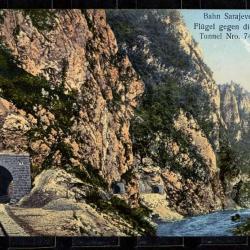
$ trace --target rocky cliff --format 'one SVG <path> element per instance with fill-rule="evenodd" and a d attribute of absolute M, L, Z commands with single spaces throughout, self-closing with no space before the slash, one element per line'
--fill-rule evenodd
<path fill-rule="evenodd" d="M 33 177 L 37 176 L 33 191 L 18 204 L 22 207 L 43 211 L 45 220 L 50 218 L 51 214 L 43 210 L 51 209 L 59 212 L 63 206 L 80 213 L 64 213 L 71 218 L 72 230 L 77 234 L 89 234 L 83 230 L 88 214 L 91 227 L 90 232 L 95 235 L 108 234 L 134 234 L 149 233 L 154 231 L 152 224 L 146 218 L 151 213 L 166 219 L 179 219 L 183 216 L 206 213 L 228 207 L 236 206 L 234 202 L 247 205 L 247 172 L 243 173 L 243 168 L 234 168 L 236 162 L 230 150 L 234 150 L 239 158 L 239 151 L 230 147 L 233 141 L 244 143 L 242 133 L 248 133 L 249 95 L 233 87 L 223 86 L 219 89 L 213 78 L 211 70 L 203 61 L 201 50 L 188 31 L 178 11 L 158 10 L 110 10 L 106 13 L 101 10 L 59 10 L 55 11 L 33 10 L 5 10 L 0 12 L 0 88 L 1 92 L 0 113 L 0 151 L 30 152 Z M 115 181 L 125 186 L 125 194 L 112 194 L 112 188 Z M 34 218 L 26 213 L 29 223 Z M 97 220 L 103 229 L 98 231 Z M 233 137 L 228 136 L 233 130 Z M 17 209 L 16 213 L 23 213 Z"/>
<path fill-rule="evenodd" d="M 2 117 L 2 126 L 1 135 L 4 139 L 0 150 L 29 151 L 32 157 L 32 166 L 39 168 L 45 168 L 49 165 L 71 167 L 80 169 L 87 165 L 91 169 L 96 169 L 99 173 L 109 184 L 113 181 L 119 180 L 121 175 L 127 171 L 133 162 L 132 145 L 129 133 L 129 124 L 138 100 L 143 90 L 143 85 L 127 57 L 119 54 L 114 35 L 107 22 L 104 11 L 89 11 L 83 12 L 79 10 L 71 11 L 10 11 L 1 12 L 1 20 L 0 31 L 2 48 L 1 57 L 1 82 L 2 97 L 13 104 Z M 11 57 L 15 58 L 17 68 L 12 68 L 11 61 Z M 10 82 L 10 86 L 6 89 L 8 82 Z"/>
<path fill-rule="evenodd" d="M 188 31 L 178 11 L 156 10 L 144 10 L 136 11 L 108 11 L 108 19 L 117 37 L 120 50 L 128 54 L 130 60 L 145 84 L 145 92 L 136 111 L 136 115 L 132 122 L 131 132 L 135 157 L 135 165 L 144 176 L 145 169 L 152 168 L 151 178 L 141 180 L 143 186 L 153 185 L 157 177 L 164 186 L 169 207 L 183 215 L 204 213 L 224 207 L 224 193 L 220 178 L 220 170 L 217 165 L 217 153 L 220 147 L 220 127 L 223 122 L 220 112 L 220 90 L 213 79 L 211 71 L 203 61 L 201 50 Z M 160 171 L 154 174 L 154 167 L 160 167 Z"/>
<path fill-rule="evenodd" d="M 149 223 L 143 219 L 143 209 L 138 210 L 130 208 L 127 204 L 138 207 L 138 184 L 132 177 L 126 187 L 127 192 L 122 197 L 125 202 L 117 197 L 112 200 L 110 196 L 112 183 L 120 180 L 122 175 L 132 168 L 133 158 L 131 137 L 129 132 L 130 122 L 139 98 L 143 92 L 143 84 L 127 56 L 119 52 L 115 37 L 110 27 L 107 23 L 105 12 L 100 10 L 61 10 L 56 11 L 38 10 L 2 10 L 0 14 L 0 34 L 1 38 L 0 55 L 0 85 L 1 95 L 0 130 L 1 142 L 0 151 L 26 152 L 30 153 L 33 178 L 41 173 L 41 178 L 47 173 L 41 172 L 46 169 L 63 169 L 75 176 L 85 183 L 89 183 L 89 194 L 81 201 L 92 205 L 96 214 L 101 211 L 107 214 L 111 210 L 127 222 L 133 230 L 122 229 L 122 234 L 135 234 L 153 229 Z M 48 193 L 42 191 L 47 187 L 40 187 L 39 196 L 31 196 L 26 203 L 20 203 L 20 206 L 43 207 L 51 201 L 67 197 L 54 194 L 50 197 Z M 58 181 L 50 178 L 43 182 L 45 186 L 54 185 Z M 108 234 L 113 231 L 111 225 L 108 229 L 99 234 Z M 109 198 L 101 202 L 103 192 Z M 71 219 L 79 220 L 79 216 L 74 215 Z M 111 219 L 102 219 L 105 225 Z M 88 214 L 87 210 L 82 209 L 80 213 Z M 61 186 L 67 180 L 59 180 Z M 46 199 L 41 202 L 42 192 Z M 95 234 L 93 229 L 89 232 Z"/>
<path fill-rule="evenodd" d="M 250 174 L 249 167 L 250 161 L 249 148 L 248 148 L 250 136 L 249 126 L 250 118 L 250 96 L 249 92 L 243 89 L 239 84 L 232 82 L 228 84 L 220 85 L 221 99 L 221 113 L 226 125 L 222 130 L 222 139 L 228 148 L 222 148 L 221 150 L 222 160 L 226 162 L 225 165 L 222 161 L 222 168 L 224 172 L 224 178 L 225 191 L 241 206 L 246 207 L 250 206 L 249 200 L 250 182 Z"/>
<path fill-rule="evenodd" d="M 249 132 L 250 97 L 250 93 L 245 90 L 237 83 L 232 82 L 228 84 L 220 85 L 221 99 L 221 113 L 227 129 L 231 134 L 230 141 L 235 142 L 248 139 L 244 136 Z"/>

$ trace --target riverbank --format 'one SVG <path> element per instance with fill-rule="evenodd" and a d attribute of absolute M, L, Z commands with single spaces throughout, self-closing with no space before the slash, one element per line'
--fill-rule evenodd
<path fill-rule="evenodd" d="M 186 218 L 182 220 L 170 222 L 162 222 L 158 223 L 157 236 L 225 236 L 242 235 L 248 235 L 243 233 L 247 228 L 249 233 L 249 222 L 248 218 L 250 218 L 250 209 L 241 209 L 239 210 L 230 210 L 218 211 L 209 214 L 190 217 Z M 232 221 L 231 217 L 236 214 L 236 213 L 240 215 L 240 219 L 237 221 Z M 245 224 L 242 224 L 248 220 L 248 224 L 244 227 Z M 241 228 L 241 232 L 239 229 L 236 228 Z"/>
<path fill-rule="evenodd" d="M 238 235 L 239 236 L 249 236 L 250 234 L 250 218 L 247 219 L 247 220 L 240 225 L 236 227 L 235 231 L 234 229 L 234 234 Z"/>
<path fill-rule="evenodd" d="M 154 222 L 158 224 L 159 221 L 175 221 L 179 220 L 184 219 L 184 216 L 172 210 L 169 206 L 168 202 L 166 198 L 166 194 L 162 194 L 152 193 L 148 194 L 146 193 L 144 194 L 140 194 L 140 199 L 141 203 L 151 210 L 154 211 L 153 218 L 154 216 Z"/>
<path fill-rule="evenodd" d="M 128 228 L 128 224 L 124 224 L 119 221 L 114 225 L 107 224 L 106 215 L 103 217 L 100 215 L 95 217 L 92 212 L 90 217 L 90 206 L 86 212 L 86 206 L 81 208 L 82 204 L 76 204 L 80 207 L 72 209 L 72 204 L 67 203 L 69 207 L 65 207 L 65 202 L 61 201 L 63 204 L 63 208 L 61 211 L 53 209 L 54 207 L 49 206 L 45 208 L 24 208 L 12 206 L 4 206 L 7 213 L 16 224 L 31 235 L 50 235 L 73 236 L 86 235 L 83 230 L 87 228 L 82 227 L 81 222 L 78 218 L 82 217 L 88 213 L 88 219 L 85 216 L 85 222 L 88 221 L 89 230 L 87 231 L 92 232 L 96 230 L 95 235 L 102 234 L 108 236 L 114 235 L 121 236 L 120 225 L 122 224 Z M 236 210 L 218 211 L 213 213 L 169 221 L 160 220 L 156 218 L 154 221 L 158 226 L 156 234 L 160 236 L 227 236 L 240 235 L 245 236 L 250 235 L 250 209 L 242 209 Z M 237 214 L 241 215 L 238 221 L 233 221 L 231 217 Z M 111 226 L 113 227 L 113 231 L 108 231 Z M 83 229 L 79 231 L 80 227 Z M 98 217 L 98 221 L 95 219 Z"/>

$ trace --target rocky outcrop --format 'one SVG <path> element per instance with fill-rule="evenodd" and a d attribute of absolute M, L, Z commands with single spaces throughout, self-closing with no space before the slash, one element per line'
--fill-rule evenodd
<path fill-rule="evenodd" d="M 55 170 L 50 170 L 44 171 L 39 175 L 35 179 L 34 184 L 33 182 L 34 187 L 29 195 L 25 196 L 24 198 L 20 200 L 19 205 L 23 207 L 44 207 L 50 202 L 57 199 L 67 199 L 78 201 L 83 201 L 85 196 L 89 190 L 94 188 L 93 186 L 86 183 L 68 173 L 64 170 L 57 169 Z"/>
<path fill-rule="evenodd" d="M 206 213 L 210 211 L 218 210 L 223 208 L 225 199 L 222 185 L 220 179 L 220 172 L 216 162 L 216 155 L 206 137 L 199 127 L 196 121 L 191 117 L 188 119 L 182 110 L 173 123 L 177 131 L 180 131 L 182 136 L 187 135 L 187 147 L 185 151 L 183 151 L 183 145 L 181 141 L 168 137 L 163 138 L 165 152 L 168 154 L 169 160 L 166 166 L 162 168 L 154 166 L 157 164 L 152 158 L 143 158 L 141 163 L 136 163 L 139 165 L 141 175 L 140 180 L 143 184 L 144 189 L 150 193 L 150 188 L 157 184 L 159 185 L 163 185 L 166 195 L 167 203 L 166 207 L 170 208 L 182 215 L 189 215 Z M 152 144 L 152 150 L 157 150 L 156 148 L 161 146 L 154 141 Z M 161 144 L 163 139 L 158 139 Z"/>
<path fill-rule="evenodd" d="M 220 85 L 221 99 L 221 113 L 227 129 L 233 134 L 229 137 L 232 142 L 235 141 L 237 142 L 241 140 L 245 140 L 244 135 L 249 132 L 249 125 L 250 103 L 250 94 L 245 90 L 237 83 L 232 82 L 229 84 Z"/>
<path fill-rule="evenodd" d="M 187 29 L 178 11 L 161 10 L 115 11 L 108 11 L 108 20 L 117 38 L 120 49 L 128 54 L 133 66 L 140 75 L 145 84 L 145 91 L 132 124 L 131 131 L 136 159 L 134 164 L 139 170 L 144 187 L 151 187 L 156 182 L 163 183 L 168 205 L 172 210 L 184 215 L 205 213 L 223 208 L 225 199 L 220 179 L 220 170 L 217 165 L 217 153 L 220 147 L 220 140 L 219 131 L 223 120 L 220 113 L 220 91 L 213 78 L 211 71 L 203 61 L 201 50 Z"/>
<path fill-rule="evenodd" d="M 127 55 L 121 54 L 116 43 L 116 39 L 106 20 L 105 12 L 100 10 L 83 11 L 79 10 L 52 11 L 42 10 L 2 10 L 0 14 L 0 34 L 1 38 L 0 55 L 0 89 L 1 93 L 0 114 L 0 151 L 25 152 L 30 153 L 33 179 L 38 175 L 33 192 L 20 203 L 26 208 L 17 208 L 14 213 L 24 213 L 27 219 L 23 223 L 28 225 L 33 224 L 33 211 L 44 214 L 44 220 L 39 220 L 38 227 L 31 230 L 37 233 L 54 234 L 60 227 L 64 235 L 133 235 L 154 232 L 153 226 L 145 219 L 150 213 L 145 207 L 138 211 L 138 181 L 133 175 L 126 183 L 126 193 L 122 196 L 112 196 L 112 183 L 121 180 L 122 176 L 131 170 L 133 161 L 132 143 L 129 128 L 139 98 L 144 90 L 143 83 L 134 69 Z M 58 220 L 58 228 L 45 229 L 43 221 L 49 222 Z M 68 173 L 59 171 L 46 174 L 43 169 L 64 169 Z M 56 212 L 63 208 L 69 208 L 68 212 Z M 60 216 L 66 219 L 60 220 Z"/>
<path fill-rule="evenodd" d="M 39 102 L 39 98 L 33 103 L 30 99 L 29 107 L 23 106 L 15 100 L 14 93 L 3 93 L 3 97 L 16 106 L 12 113 L 1 115 L 2 125 L 0 133 L 4 140 L 0 150 L 29 151 L 32 156 L 32 163 L 35 169 L 48 164 L 65 167 L 69 166 L 80 169 L 87 165 L 98 170 L 99 174 L 110 184 L 118 179 L 130 168 L 133 161 L 132 146 L 129 131 L 130 122 L 139 97 L 143 91 L 143 86 L 131 64 L 127 56 L 120 56 L 115 37 L 106 20 L 105 12 L 90 10 L 83 13 L 79 10 L 65 11 L 44 11 L 40 10 L 22 11 L 7 10 L 1 12 L 2 22 L 0 26 L 1 43 L 17 61 L 17 65 L 25 71 L 29 77 L 42 77 L 47 80 L 48 86 L 37 87 L 34 79 L 34 89 L 41 98 L 51 98 L 52 93 L 61 91 L 63 98 L 71 98 L 69 105 L 64 109 L 60 110 L 61 106 L 65 104 L 66 100 L 49 105 Z M 68 150 L 68 161 L 64 162 L 65 154 L 58 144 L 63 144 Z M 54 112 L 55 108 L 62 114 Z M 54 98 L 60 99 L 57 93 Z M 67 125 L 63 124 L 67 120 Z"/>
<path fill-rule="evenodd" d="M 219 89 L 212 76 L 212 73 L 208 66 L 204 63 L 201 50 L 196 42 L 188 31 L 182 18 L 180 12 L 173 10 L 142 10 L 120 11 L 112 10 L 107 13 L 109 23 L 114 31 L 121 49 L 127 53 L 135 69 L 140 75 L 146 86 L 160 84 L 168 84 L 174 79 L 183 90 L 179 89 L 181 96 L 178 105 L 183 106 L 204 124 L 200 124 L 203 130 L 207 130 L 206 133 L 215 149 L 219 149 L 219 128 L 221 120 L 220 115 L 220 94 Z M 212 127 L 208 130 L 204 125 L 210 121 Z M 188 105 L 194 105 L 192 108 Z"/>
<path fill-rule="evenodd" d="M 152 216 L 155 216 L 155 218 L 163 220 L 172 221 L 183 219 L 183 216 L 172 210 L 169 206 L 168 202 L 166 198 L 166 195 L 157 194 L 149 193 L 144 193 L 140 195 L 140 198 L 142 203 L 153 211 Z"/>
<path fill-rule="evenodd" d="M 38 235 L 85 236 L 115 236 L 138 235 L 142 233 L 136 229 L 130 220 L 126 219 L 113 208 L 108 210 L 106 205 L 102 209 L 90 202 L 89 198 L 96 199 L 93 195 L 98 193 L 101 197 L 103 203 L 111 199 L 111 196 L 100 188 L 88 184 L 84 182 L 63 170 L 58 169 L 44 171 L 34 180 L 34 187 L 30 194 L 25 197 L 19 202 L 17 207 L 9 208 L 14 215 L 24 227 L 28 227 L 29 231 L 32 235 Z"/>
<path fill-rule="evenodd" d="M 227 86 L 221 86 L 221 97 L 222 95 L 221 101 L 221 105 L 222 115 L 224 120 L 228 127 L 229 126 L 236 125 L 240 124 L 240 117 L 238 103 L 237 97 L 234 95 L 235 89 L 234 85 L 233 83 Z"/>
<path fill-rule="evenodd" d="M 249 121 L 250 115 L 250 94 L 237 83 L 232 82 L 229 84 L 220 85 L 221 99 L 221 113 L 225 123 L 223 136 L 223 140 L 229 144 L 231 157 L 228 157 L 230 153 L 223 152 L 231 162 L 228 162 L 227 165 L 232 165 L 230 170 L 225 169 L 224 180 L 225 191 L 228 196 L 232 197 L 237 204 L 243 207 L 249 207 L 249 185 L 250 181 L 249 162 L 249 152 L 248 145 L 250 141 Z"/>

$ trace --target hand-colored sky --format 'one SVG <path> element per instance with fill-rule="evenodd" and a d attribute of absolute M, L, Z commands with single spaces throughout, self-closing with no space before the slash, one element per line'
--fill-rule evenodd
<path fill-rule="evenodd" d="M 219 14 L 223 17 L 225 12 L 232 14 L 238 14 L 239 12 L 243 14 L 250 14 L 250 10 L 182 10 L 181 12 L 184 18 L 184 20 L 189 30 L 202 49 L 205 63 L 209 66 L 214 73 L 214 78 L 218 84 L 229 82 L 232 80 L 236 82 L 241 84 L 244 88 L 250 91 L 250 30 L 248 31 L 249 35 L 249 39 L 228 40 L 224 39 L 220 40 L 208 40 L 200 39 L 200 35 L 199 33 L 204 31 L 194 30 L 194 23 L 198 22 L 206 24 L 211 24 L 216 23 L 217 25 L 221 24 L 225 25 L 232 24 L 238 24 L 241 26 L 247 23 L 250 24 L 250 20 L 244 20 L 240 21 L 234 20 L 224 20 L 223 18 L 220 20 L 203 20 L 204 12 Z M 242 30 L 238 31 L 233 31 L 233 33 L 238 34 L 242 37 L 246 31 Z M 211 31 L 217 33 L 221 33 L 216 31 Z"/>

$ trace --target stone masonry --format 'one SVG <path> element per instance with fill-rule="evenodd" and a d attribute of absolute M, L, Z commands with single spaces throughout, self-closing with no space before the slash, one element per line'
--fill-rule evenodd
<path fill-rule="evenodd" d="M 31 188 L 31 180 L 30 165 L 30 161 L 29 154 L 25 154 L 25 153 L 21 154 L 9 153 L 0 153 L 0 166 L 1 166 L 7 169 L 11 174 L 13 178 L 13 191 L 10 203 L 14 203 L 18 201 L 24 196 L 30 192 Z"/>

